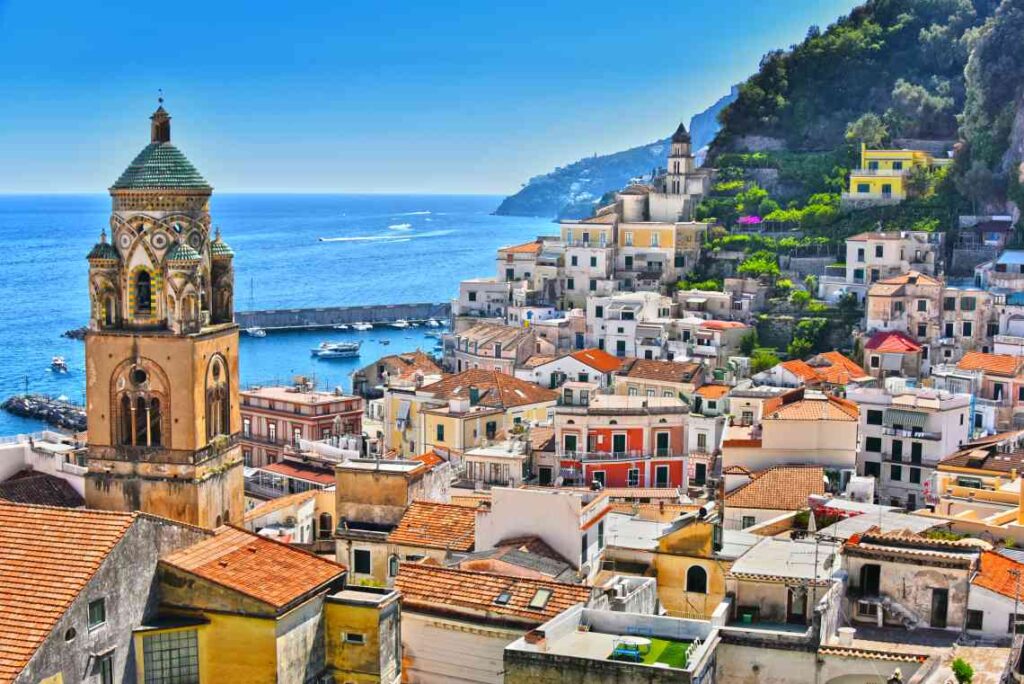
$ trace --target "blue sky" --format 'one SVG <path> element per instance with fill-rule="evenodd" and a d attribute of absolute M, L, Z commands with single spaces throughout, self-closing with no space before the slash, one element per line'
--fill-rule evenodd
<path fill-rule="evenodd" d="M 855 0 L 669 0 L 658 3 L 607 1 L 430 2 L 378 0 L 371 2 L 252 2 L 176 0 L 168 3 L 0 0 L 0 192 L 104 191 L 145 142 L 158 87 L 164 90 L 173 120 L 173 138 L 219 191 L 511 193 L 530 176 L 590 154 L 611 152 L 662 137 L 755 70 L 762 53 L 800 41 L 810 24 L 827 25 L 856 4 Z"/>

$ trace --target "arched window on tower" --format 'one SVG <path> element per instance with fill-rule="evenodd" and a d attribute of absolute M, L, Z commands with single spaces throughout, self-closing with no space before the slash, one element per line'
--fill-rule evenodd
<path fill-rule="evenodd" d="M 135 315 L 149 317 L 152 313 L 152 284 L 150 272 L 141 269 L 136 276 L 135 291 Z"/>
<path fill-rule="evenodd" d="M 216 356 L 211 360 L 207 375 L 206 408 L 207 438 L 211 439 L 216 436 L 230 434 L 230 422 L 231 408 L 227 369 L 222 357 Z"/>
<path fill-rule="evenodd" d="M 119 442 L 123 445 L 130 445 L 134 442 L 132 440 L 133 434 L 132 430 L 133 424 L 133 414 L 131 398 L 126 394 L 121 396 L 119 412 L 119 429 L 120 437 Z"/>
<path fill-rule="evenodd" d="M 113 327 L 116 323 L 116 308 L 115 299 L 113 295 L 108 294 L 104 299 L 103 309 L 103 315 L 104 325 L 108 327 Z"/>
<path fill-rule="evenodd" d="M 707 573 L 705 569 L 697 564 L 688 569 L 686 577 L 686 592 L 707 594 Z"/>

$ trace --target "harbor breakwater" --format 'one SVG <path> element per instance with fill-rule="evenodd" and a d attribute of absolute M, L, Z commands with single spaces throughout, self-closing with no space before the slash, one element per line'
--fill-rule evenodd
<path fill-rule="evenodd" d="M 451 314 L 451 304 L 446 303 L 414 303 L 404 304 L 306 308 L 242 311 L 235 312 L 235 322 L 242 328 L 258 327 L 268 330 L 310 330 L 330 328 L 339 325 L 350 325 L 357 322 L 384 324 L 402 320 L 420 321 L 429 319 L 448 320 Z"/>

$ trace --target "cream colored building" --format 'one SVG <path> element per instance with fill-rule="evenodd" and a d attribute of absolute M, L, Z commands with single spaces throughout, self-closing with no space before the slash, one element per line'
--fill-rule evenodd
<path fill-rule="evenodd" d="M 809 390 L 797 389 L 765 402 L 762 408 L 763 414 L 760 424 L 743 425 L 735 424 L 728 426 L 722 445 L 722 469 L 740 465 L 753 473 L 780 465 L 819 465 L 828 469 L 853 471 L 856 466 L 858 443 L 859 410 L 856 404 L 837 397 Z"/>

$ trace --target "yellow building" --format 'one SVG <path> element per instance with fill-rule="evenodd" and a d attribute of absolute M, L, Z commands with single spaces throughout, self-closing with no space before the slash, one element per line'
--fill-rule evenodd
<path fill-rule="evenodd" d="M 951 159 L 937 158 L 925 151 L 904 149 L 888 149 L 870 150 L 862 143 L 860 168 L 851 171 L 849 190 L 843 199 L 871 201 L 903 201 L 910 193 L 906 181 L 908 172 L 915 167 L 937 168 L 951 163 Z"/>
<path fill-rule="evenodd" d="M 661 520 L 656 511 L 631 515 L 615 513 L 608 516 L 608 539 L 605 554 L 606 568 L 613 571 L 633 569 L 656 577 L 659 600 L 670 616 L 697 619 L 708 619 L 726 595 L 726 577 L 734 561 L 759 540 L 755 535 L 732 530 L 723 530 L 716 514 L 703 516 L 699 510 L 683 513 L 673 521 Z"/>
<path fill-rule="evenodd" d="M 209 204 L 212 188 L 170 140 L 170 117 L 161 105 L 151 117 L 151 141 L 112 186 L 111 242 L 104 235 L 88 255 L 91 314 L 86 346 L 89 470 L 84 494 L 89 508 L 126 511 L 139 510 L 207 528 L 243 518 L 243 483 L 238 400 L 238 330 L 233 321 L 233 252 L 218 234 L 212 237 Z"/>
<path fill-rule="evenodd" d="M 459 455 L 520 425 L 547 420 L 549 411 L 556 405 L 558 393 L 498 371 L 481 369 L 471 369 L 444 378 L 437 382 L 414 389 L 388 389 L 385 394 L 384 430 L 386 447 L 395 450 L 400 458 L 407 458 L 432 449 Z"/>
<path fill-rule="evenodd" d="M 400 611 L 398 597 L 394 592 L 346 587 L 346 567 L 309 553 L 235 528 L 221 527 L 203 541 L 162 558 L 158 573 L 160 605 L 158 619 L 135 630 L 135 651 L 138 655 L 138 681 L 198 681 L 202 684 L 228 682 L 299 684 L 332 675 L 335 681 L 396 683 L 400 678 Z"/>

